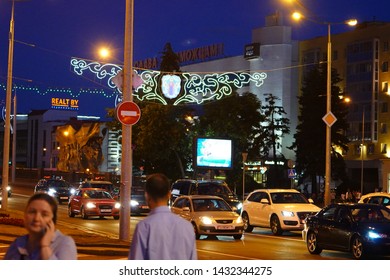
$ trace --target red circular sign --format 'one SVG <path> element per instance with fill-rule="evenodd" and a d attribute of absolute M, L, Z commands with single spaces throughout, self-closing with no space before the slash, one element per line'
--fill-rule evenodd
<path fill-rule="evenodd" d="M 116 114 L 117 118 L 122 124 L 127 125 L 133 125 L 137 123 L 139 121 L 141 113 L 139 106 L 135 103 L 130 101 L 124 101 L 119 104 L 116 109 Z"/>

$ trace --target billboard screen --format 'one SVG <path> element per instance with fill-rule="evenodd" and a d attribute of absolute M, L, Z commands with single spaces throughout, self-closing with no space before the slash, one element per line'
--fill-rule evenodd
<path fill-rule="evenodd" d="M 195 143 L 195 147 L 196 167 L 205 168 L 232 169 L 232 151 L 233 145 L 232 140 L 226 139 L 207 138 L 197 137 Z"/>

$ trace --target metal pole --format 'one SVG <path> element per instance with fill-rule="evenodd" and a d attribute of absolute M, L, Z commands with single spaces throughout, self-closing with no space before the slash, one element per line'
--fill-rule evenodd
<path fill-rule="evenodd" d="M 362 132 L 361 149 L 361 190 L 360 188 L 361 195 L 363 195 L 364 183 L 363 185 L 364 177 L 363 179 L 364 173 L 364 157 L 363 159 L 364 153 L 364 142 L 365 132 L 364 134 L 365 126 L 365 109 L 363 104 L 362 122 Z"/>
<path fill-rule="evenodd" d="M 242 153 L 243 167 L 243 175 L 242 182 L 243 180 L 242 191 L 242 203 L 244 203 L 245 195 L 245 161 L 246 163 L 248 153 L 244 152 Z"/>
<path fill-rule="evenodd" d="M 326 129 L 326 149 L 325 154 L 326 152 L 325 159 L 325 185 L 324 202 L 325 206 L 331 203 L 330 191 L 331 173 L 331 126 L 327 124 Z M 327 56 L 327 106 L 326 110 L 328 115 L 331 111 L 331 26 L 328 22 L 328 33 Z"/>
<path fill-rule="evenodd" d="M 12 162 L 11 177 L 11 181 L 13 185 L 15 183 L 16 161 L 16 143 L 17 129 L 16 131 L 17 124 L 16 120 L 17 112 L 17 99 L 16 92 L 14 96 L 13 109 L 13 128 L 12 147 Z"/>
<path fill-rule="evenodd" d="M 121 172 L 121 179 L 120 200 L 121 206 L 120 215 L 119 240 L 130 241 L 130 203 L 132 179 L 132 126 L 122 124 L 122 149 Z M 133 46 L 133 30 L 134 8 L 134 0 L 126 0 L 125 28 L 124 41 L 124 57 L 123 80 L 123 101 L 132 101 L 132 78 Z"/>
<path fill-rule="evenodd" d="M 8 66 L 7 82 L 6 97 L 6 116 L 4 130 L 4 136 L 3 157 L 2 180 L 2 209 L 7 211 L 8 203 L 8 194 L 7 190 L 9 173 L 9 160 L 10 138 L 10 120 L 11 102 L 12 84 L 13 60 L 14 38 L 14 1 L 12 1 L 12 5 L 10 25 L 9 38 Z"/>

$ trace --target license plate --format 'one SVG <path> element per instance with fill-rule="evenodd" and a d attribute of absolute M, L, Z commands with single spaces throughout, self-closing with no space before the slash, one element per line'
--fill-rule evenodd
<path fill-rule="evenodd" d="M 235 227 L 231 225 L 218 225 L 216 228 L 219 230 L 233 230 Z"/>
<path fill-rule="evenodd" d="M 101 209 L 100 211 L 103 213 L 111 213 L 111 209 Z"/>
<path fill-rule="evenodd" d="M 68 197 L 60 197 L 61 200 L 65 200 L 66 199 L 67 201 Z"/>

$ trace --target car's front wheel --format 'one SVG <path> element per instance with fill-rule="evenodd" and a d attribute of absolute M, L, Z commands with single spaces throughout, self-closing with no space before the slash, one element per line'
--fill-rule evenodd
<path fill-rule="evenodd" d="M 280 235 L 284 232 L 283 231 L 281 228 L 280 222 L 278 217 L 276 216 L 278 215 L 273 215 L 271 218 L 270 225 L 273 235 Z"/>
<path fill-rule="evenodd" d="M 88 217 L 85 212 L 84 207 L 82 207 L 81 210 L 81 215 L 82 219 L 88 219 Z"/>
<path fill-rule="evenodd" d="M 68 207 L 68 216 L 70 217 L 74 217 L 75 215 L 71 208 L 70 204 Z"/>
<path fill-rule="evenodd" d="M 307 236 L 307 242 L 306 240 L 307 246 L 307 250 L 308 248 L 309 253 L 314 254 L 319 254 L 323 251 L 322 250 L 318 245 L 317 239 L 317 235 L 313 232 L 309 232 Z"/>
<path fill-rule="evenodd" d="M 236 240 L 240 240 L 242 238 L 242 234 L 236 234 L 238 235 L 233 235 L 233 238 Z"/>
<path fill-rule="evenodd" d="M 364 258 L 366 254 L 364 248 L 363 243 L 361 237 L 357 236 L 353 238 L 351 248 L 351 252 L 354 259 L 360 259 Z"/>
<path fill-rule="evenodd" d="M 252 232 L 253 230 L 253 226 L 250 225 L 249 217 L 247 213 L 245 211 L 242 215 L 242 219 L 244 224 L 244 231 L 247 232 Z"/>
<path fill-rule="evenodd" d="M 197 227 L 195 223 L 192 223 L 195 235 L 195 239 L 197 240 L 200 239 L 200 234 L 198 232 Z"/>

